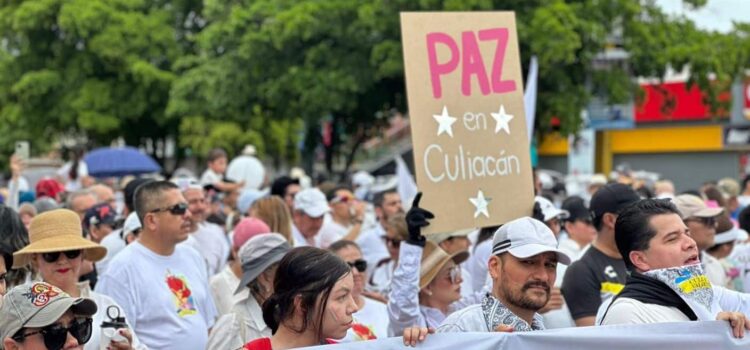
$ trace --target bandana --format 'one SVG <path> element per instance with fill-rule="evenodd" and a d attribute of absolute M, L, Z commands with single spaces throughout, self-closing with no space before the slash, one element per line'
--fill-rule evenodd
<path fill-rule="evenodd" d="M 531 326 L 525 321 L 516 315 L 505 306 L 498 300 L 488 293 L 483 299 L 481 306 L 483 314 L 489 330 L 492 331 L 501 324 L 513 327 L 515 332 L 521 332 L 545 329 L 542 320 L 542 316 L 537 313 L 534 314 L 533 320 Z"/>
<path fill-rule="evenodd" d="M 704 272 L 701 264 L 653 270 L 644 273 L 644 275 L 655 279 L 665 284 L 682 298 L 693 311 L 699 320 L 715 320 L 716 314 L 720 311 L 714 302 L 714 298 L 713 287 Z"/>

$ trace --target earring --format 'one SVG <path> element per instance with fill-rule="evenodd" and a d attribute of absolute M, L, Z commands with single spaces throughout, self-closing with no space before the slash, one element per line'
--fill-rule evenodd
<path fill-rule="evenodd" d="M 432 296 L 433 294 L 434 293 L 430 290 L 425 290 L 425 292 L 428 296 Z"/>

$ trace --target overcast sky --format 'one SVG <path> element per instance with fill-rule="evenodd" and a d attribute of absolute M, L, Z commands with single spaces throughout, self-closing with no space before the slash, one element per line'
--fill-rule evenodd
<path fill-rule="evenodd" d="M 701 28 L 726 32 L 732 29 L 732 21 L 750 22 L 750 0 L 709 0 L 707 5 L 697 11 L 689 10 L 689 7 L 683 5 L 683 0 L 656 0 L 656 3 L 662 6 L 665 11 L 670 14 L 683 15 L 691 19 Z"/>

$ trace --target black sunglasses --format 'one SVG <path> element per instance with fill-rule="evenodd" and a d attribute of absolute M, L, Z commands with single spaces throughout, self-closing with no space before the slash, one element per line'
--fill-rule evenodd
<path fill-rule="evenodd" d="M 184 203 L 179 203 L 169 207 L 155 209 L 150 211 L 150 213 L 155 213 L 167 211 L 171 214 L 174 215 L 184 215 L 188 209 L 188 204 L 183 202 Z"/>
<path fill-rule="evenodd" d="M 86 343 L 90 340 L 92 333 L 92 318 L 76 318 L 69 327 L 66 328 L 59 324 L 55 324 L 42 328 L 41 330 L 27 333 L 21 333 L 11 338 L 19 343 L 24 341 L 24 339 L 32 335 L 38 334 L 42 334 L 46 348 L 50 350 L 59 350 L 63 348 L 67 339 L 67 334 L 70 333 L 78 342 L 80 346 Z"/>
<path fill-rule="evenodd" d="M 77 258 L 82 254 L 82 250 L 69 250 L 71 251 L 42 253 L 42 258 L 48 263 L 53 263 L 57 261 L 61 255 L 62 254 L 63 254 L 69 259 L 73 259 Z"/>
<path fill-rule="evenodd" d="M 358 259 L 358 260 L 351 262 L 347 262 L 347 263 L 350 267 L 355 268 L 360 272 L 362 273 L 366 271 L 367 267 L 367 261 L 366 261 L 362 259 Z"/>

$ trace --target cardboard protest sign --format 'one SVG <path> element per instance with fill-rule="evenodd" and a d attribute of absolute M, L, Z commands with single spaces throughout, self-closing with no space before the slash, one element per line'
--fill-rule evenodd
<path fill-rule="evenodd" d="M 420 206 L 431 211 L 437 216 L 423 232 L 427 234 L 467 228 L 497 225 L 531 213 L 533 206 L 533 183 L 523 103 L 523 86 L 514 12 L 430 13 L 401 13 L 401 23 L 405 73 L 414 152 L 417 183 L 423 197 Z"/>

